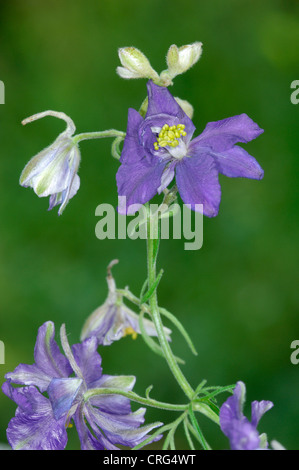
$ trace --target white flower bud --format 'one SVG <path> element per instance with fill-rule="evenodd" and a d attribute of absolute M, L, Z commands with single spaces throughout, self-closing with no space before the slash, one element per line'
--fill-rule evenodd
<path fill-rule="evenodd" d="M 126 79 L 135 78 L 146 78 L 150 79 L 157 80 L 159 77 L 157 73 L 152 67 L 149 61 L 146 57 L 141 51 L 136 48 L 132 47 L 126 47 L 124 48 L 120 48 L 118 52 L 121 63 L 123 67 L 117 67 L 117 72 L 121 77 Z"/>
<path fill-rule="evenodd" d="M 202 53 L 202 42 L 196 42 L 191 44 L 183 46 L 179 48 L 175 45 L 170 46 L 166 58 L 169 73 L 172 78 L 187 71 L 189 69 L 198 61 Z"/>
<path fill-rule="evenodd" d="M 62 213 L 68 202 L 77 192 L 80 185 L 80 179 L 77 173 L 79 168 L 80 160 L 80 152 L 77 144 L 73 143 L 72 136 L 76 129 L 74 123 L 68 116 L 61 112 L 51 111 L 46 111 L 34 115 L 22 121 L 23 125 L 46 116 L 53 116 L 62 119 L 67 123 L 67 127 L 65 131 L 61 133 L 51 145 L 43 150 L 29 161 L 22 172 L 20 179 L 20 184 L 24 187 L 32 187 L 39 197 L 45 197 L 50 196 L 50 201 L 49 210 L 60 204 L 58 215 Z"/>
<path fill-rule="evenodd" d="M 194 111 L 193 107 L 187 100 L 183 100 L 177 97 L 175 97 L 175 99 L 179 105 L 190 119 L 194 118 L 193 117 Z"/>

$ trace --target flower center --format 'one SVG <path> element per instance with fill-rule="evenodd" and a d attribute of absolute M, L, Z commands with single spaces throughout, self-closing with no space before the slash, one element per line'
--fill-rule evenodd
<path fill-rule="evenodd" d="M 170 126 L 167 124 L 165 124 L 160 131 L 156 142 L 154 142 L 154 146 L 155 150 L 159 150 L 159 147 L 165 147 L 167 146 L 172 147 L 176 147 L 180 144 L 179 140 L 182 136 L 186 136 L 187 133 L 184 130 L 186 125 L 182 124 L 181 124 Z"/>

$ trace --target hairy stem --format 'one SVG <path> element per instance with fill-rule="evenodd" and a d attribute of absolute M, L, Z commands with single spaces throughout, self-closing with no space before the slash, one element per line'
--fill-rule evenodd
<path fill-rule="evenodd" d="M 126 134 L 124 132 L 113 129 L 108 130 L 92 132 L 82 133 L 77 135 L 73 137 L 73 141 L 75 144 L 78 143 L 83 140 L 97 139 L 109 137 L 116 138 L 116 137 L 120 137 L 124 138 Z"/>
<path fill-rule="evenodd" d="M 170 369 L 178 383 L 188 398 L 192 400 L 194 396 L 194 391 L 183 374 L 173 354 L 165 334 L 164 329 L 159 310 L 157 296 L 157 291 L 155 290 L 149 300 L 150 312 L 155 325 L 159 341 L 166 360 Z M 147 254 L 148 276 L 148 287 L 149 289 L 156 283 L 156 263 L 159 241 L 158 222 L 155 218 L 151 218 L 149 214 L 147 225 Z"/>

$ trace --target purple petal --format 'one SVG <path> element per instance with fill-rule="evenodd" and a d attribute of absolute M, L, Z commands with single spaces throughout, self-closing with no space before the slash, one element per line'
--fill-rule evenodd
<path fill-rule="evenodd" d="M 82 403 L 78 408 L 73 418 L 75 423 L 76 428 L 80 441 L 82 450 L 104 450 L 105 448 L 102 442 L 94 437 L 88 428 L 86 424 L 84 413 L 84 406 Z"/>
<path fill-rule="evenodd" d="M 202 134 L 193 140 L 190 146 L 190 149 L 199 145 L 202 147 L 207 147 L 211 149 L 215 152 L 222 152 L 231 148 L 238 142 L 246 143 L 258 137 L 264 131 L 256 123 L 245 114 L 243 114 L 218 121 L 208 123 Z"/>
<path fill-rule="evenodd" d="M 34 385 L 38 387 L 42 393 L 45 391 L 54 377 L 68 377 L 72 372 L 72 370 L 67 359 L 60 351 L 55 339 L 55 330 L 53 322 L 46 322 L 39 328 L 34 352 L 34 356 L 36 364 L 31 365 L 21 364 L 12 372 L 6 374 L 6 378 L 17 384 Z"/>
<path fill-rule="evenodd" d="M 133 214 L 144 204 L 153 198 L 161 184 L 162 176 L 166 163 L 155 157 L 154 156 L 150 162 L 145 159 L 137 162 L 133 165 L 122 164 L 119 169 L 116 176 L 119 196 L 125 196 L 126 199 L 124 205 L 120 204 L 118 210 L 120 214 Z"/>
<path fill-rule="evenodd" d="M 11 447 L 15 450 L 61 450 L 65 448 L 67 441 L 67 434 L 65 428 L 65 419 L 63 418 L 57 421 L 54 417 L 52 407 L 49 399 L 45 398 L 34 386 L 19 388 L 17 394 L 22 394 L 26 402 L 30 403 L 31 411 L 18 407 L 15 416 L 9 423 L 7 430 L 7 437 Z"/>
<path fill-rule="evenodd" d="M 34 351 L 35 364 L 51 378 L 68 377 L 72 373 L 72 369 L 66 357 L 61 352 L 54 338 L 55 336 L 55 331 L 54 322 L 48 321 L 41 326 L 38 331 L 37 339 Z"/>
<path fill-rule="evenodd" d="M 124 162 L 130 164 L 138 161 L 144 157 L 144 151 L 142 146 L 139 141 L 138 134 L 139 128 L 143 121 L 143 119 L 139 113 L 134 109 L 130 108 L 128 112 L 128 117 L 127 130 L 123 148 L 120 160 L 122 164 Z"/>
<path fill-rule="evenodd" d="M 245 418 L 241 420 L 232 420 L 230 428 L 227 434 L 228 439 L 229 438 L 231 450 L 258 450 L 260 446 L 260 438 L 258 433 L 255 427 Z"/>
<path fill-rule="evenodd" d="M 101 356 L 98 354 L 97 350 L 98 344 L 96 336 L 92 336 L 81 343 L 76 344 L 72 346 L 72 350 L 76 361 L 82 373 L 87 386 L 91 383 L 101 378 L 102 374 L 101 362 L 102 362 Z"/>
<path fill-rule="evenodd" d="M 164 114 L 177 117 L 180 123 L 186 126 L 185 130 L 190 138 L 190 140 L 195 130 L 195 127 L 191 120 L 185 113 L 172 95 L 167 88 L 156 85 L 150 80 L 147 84 L 148 94 L 148 110 L 147 108 L 146 118 L 159 114 Z"/>
<path fill-rule="evenodd" d="M 211 156 L 207 154 L 201 154 L 197 156 L 183 158 L 176 166 L 176 182 L 181 197 L 184 203 L 190 205 L 193 210 L 201 211 L 195 206 L 201 204 L 203 205 L 203 214 L 209 217 L 213 217 L 217 215 L 221 197 L 221 191 L 218 179 L 218 172 L 215 166 L 215 162 Z"/>
<path fill-rule="evenodd" d="M 49 374 L 44 372 L 35 364 L 30 365 L 24 364 L 19 364 L 14 371 L 6 374 L 4 378 L 11 380 L 14 384 L 30 385 L 34 385 L 38 387 L 41 392 L 46 390 L 52 378 Z"/>
<path fill-rule="evenodd" d="M 60 379 L 53 379 L 50 384 L 47 390 L 52 407 L 55 419 L 58 420 L 62 417 L 66 417 L 74 403 L 76 397 L 83 382 L 81 379 L 75 378 L 64 378 Z"/>
<path fill-rule="evenodd" d="M 156 423 L 141 427 L 140 426 L 144 421 L 144 417 L 145 409 L 141 408 L 135 412 L 127 415 L 113 415 L 108 413 L 100 412 L 95 408 L 90 410 L 90 415 L 88 420 L 91 425 L 91 419 L 93 422 L 93 430 L 96 430 L 95 425 L 103 431 L 108 441 L 114 445 L 122 445 L 131 448 L 142 442 L 150 431 L 162 423 Z"/>
<path fill-rule="evenodd" d="M 239 381 L 236 385 L 232 396 L 229 397 L 223 404 L 220 409 L 220 426 L 222 430 L 226 435 L 230 428 L 232 420 L 241 420 L 244 418 L 243 413 L 243 407 L 245 399 L 245 395 L 246 391 L 245 386 L 243 382 Z"/>
<path fill-rule="evenodd" d="M 8 381 L 3 383 L 2 388 L 3 393 L 6 395 L 19 406 L 22 410 L 26 412 L 31 413 L 33 412 L 32 405 L 31 401 L 27 399 L 26 394 L 24 394 L 23 390 L 25 389 L 21 388 L 14 388 L 11 384 L 9 379 Z"/>
<path fill-rule="evenodd" d="M 123 396 L 115 394 L 113 395 L 103 395 L 105 394 L 95 396 L 90 399 L 90 403 L 94 406 L 107 413 L 118 414 L 127 414 L 131 413 L 131 407 L 130 400 Z M 136 380 L 134 376 L 115 376 L 103 375 L 101 379 L 95 383 L 92 384 L 92 388 L 110 388 L 119 389 L 123 391 L 131 391 L 133 388 Z"/>
<path fill-rule="evenodd" d="M 226 176 L 231 177 L 242 177 L 261 180 L 264 175 L 264 171 L 258 163 L 255 158 L 250 155 L 242 148 L 236 145 L 232 148 L 221 153 L 211 153 L 216 162 L 218 171 Z"/>
<path fill-rule="evenodd" d="M 252 402 L 251 407 L 251 421 L 253 426 L 257 427 L 259 421 L 264 414 L 266 412 L 271 409 L 274 405 L 271 401 L 267 401 L 263 400 L 259 402 L 257 401 Z"/>
<path fill-rule="evenodd" d="M 269 401 L 253 402 L 252 405 L 252 420 L 251 424 L 243 414 L 243 407 L 245 399 L 245 386 L 243 382 L 238 382 L 234 390 L 233 396 L 229 397 L 220 408 L 220 426 L 222 431 L 230 439 L 230 445 L 232 450 L 256 450 L 262 448 L 261 440 L 258 432 L 256 428 L 261 416 L 273 406 L 273 403 Z"/>
<path fill-rule="evenodd" d="M 96 337 L 99 344 L 110 345 L 112 341 L 109 342 L 109 338 L 107 338 L 107 334 L 113 326 L 117 312 L 118 307 L 108 299 L 104 304 L 96 309 L 90 316 L 86 322 L 83 328 L 81 335 L 81 340 L 94 336 Z"/>

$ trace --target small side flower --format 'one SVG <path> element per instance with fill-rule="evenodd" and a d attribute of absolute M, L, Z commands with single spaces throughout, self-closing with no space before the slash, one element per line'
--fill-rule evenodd
<path fill-rule="evenodd" d="M 275 405 L 270 401 L 253 401 L 251 405 L 251 422 L 243 415 L 243 408 L 245 400 L 246 389 L 244 383 L 239 381 L 236 385 L 232 396 L 227 399 L 220 408 L 220 426 L 222 431 L 228 438 L 230 442 L 231 450 L 253 450 L 268 449 L 268 443 L 266 434 L 259 435 L 257 428 L 259 422 L 264 413 L 271 409 Z"/>
<path fill-rule="evenodd" d="M 66 130 L 60 134 L 54 142 L 31 159 L 22 172 L 20 179 L 20 185 L 24 187 L 31 187 L 39 197 L 46 197 L 50 196 L 49 210 L 58 205 L 61 205 L 57 214 L 61 215 L 68 202 L 77 192 L 80 186 L 80 179 L 77 173 L 81 159 L 78 144 L 74 143 L 72 137 L 76 129 L 74 124 L 70 117 L 61 112 L 51 111 L 46 111 L 34 115 L 22 121 L 23 125 L 47 116 L 53 116 L 64 120 L 67 124 Z"/>
<path fill-rule="evenodd" d="M 108 291 L 108 295 L 104 304 L 99 307 L 88 317 L 83 326 L 81 334 L 81 341 L 93 336 L 97 338 L 99 344 L 104 345 L 111 345 L 114 341 L 118 341 L 125 336 L 132 335 L 133 340 L 141 333 L 139 325 L 139 316 L 124 304 L 122 297 L 117 291 L 116 284 L 111 272 L 111 267 L 119 261 L 115 260 L 109 264 L 107 269 L 108 273 L 107 277 Z M 157 336 L 157 332 L 153 322 L 144 318 L 143 323 L 146 333 L 150 336 Z M 170 341 L 171 330 L 165 327 L 164 328 L 167 339 Z"/>

